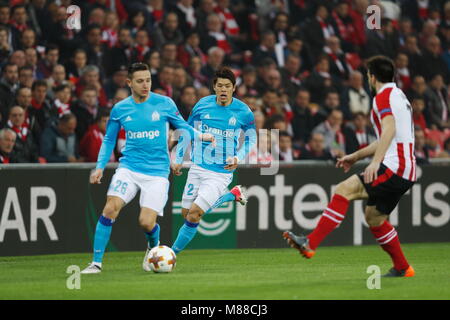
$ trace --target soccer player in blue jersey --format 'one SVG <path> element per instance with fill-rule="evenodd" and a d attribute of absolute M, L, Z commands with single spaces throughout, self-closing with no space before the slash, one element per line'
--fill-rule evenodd
<path fill-rule="evenodd" d="M 229 192 L 227 186 L 231 183 L 234 171 L 256 142 L 256 132 L 253 113 L 245 103 L 232 97 L 237 85 L 234 73 L 226 66 L 217 71 L 213 82 L 215 94 L 202 98 L 194 107 L 187 122 L 203 133 L 212 133 L 215 138 L 215 146 L 194 141 L 192 148 L 191 157 L 193 164 L 190 168 L 182 198 L 182 214 L 185 220 L 172 247 L 176 254 L 185 248 L 195 235 L 202 216 L 221 204 L 228 201 L 237 201 L 244 205 L 247 201 L 242 189 L 238 185 Z M 179 143 L 176 162 L 172 166 L 175 175 L 181 175 L 180 171 L 187 140 L 182 137 Z M 240 132 L 244 132 L 244 142 L 238 151 Z"/>
<path fill-rule="evenodd" d="M 122 126 L 126 132 L 126 142 L 120 162 L 109 187 L 106 204 L 97 224 L 95 232 L 93 262 L 81 273 L 88 274 L 101 272 L 103 255 L 111 233 L 113 224 L 121 209 L 135 197 L 136 193 L 140 190 L 140 207 L 139 224 L 144 230 L 148 243 L 148 247 L 143 265 L 144 270 L 149 270 L 149 266 L 145 259 L 150 249 L 158 245 L 160 228 L 156 221 L 157 215 L 161 216 L 168 197 L 169 182 L 167 178 L 170 172 L 170 163 L 168 149 L 168 139 L 169 123 L 178 129 L 182 129 L 195 140 L 213 141 L 214 137 L 210 134 L 202 134 L 186 123 L 182 118 L 173 100 L 167 97 L 151 92 L 151 76 L 148 66 L 142 63 L 135 63 L 129 67 L 127 83 L 131 89 L 132 95 L 116 104 L 112 109 L 105 136 L 99 154 L 96 169 L 90 176 L 90 183 L 100 183 L 106 165 L 114 148 L 119 130 Z"/>

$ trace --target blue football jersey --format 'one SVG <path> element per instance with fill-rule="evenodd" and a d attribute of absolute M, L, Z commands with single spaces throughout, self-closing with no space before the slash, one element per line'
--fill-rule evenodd
<path fill-rule="evenodd" d="M 222 106 L 216 103 L 216 95 L 211 95 L 201 99 L 194 107 L 188 120 L 189 124 L 202 133 L 209 133 L 214 135 L 216 142 L 215 148 L 208 142 L 203 143 L 202 141 L 195 140 L 192 145 L 191 158 L 192 162 L 206 169 L 217 172 L 229 173 L 230 171 L 224 169 L 227 158 L 237 156 L 239 160 L 243 160 L 256 142 L 256 132 L 253 113 L 245 103 L 233 97 L 232 103 L 227 106 Z M 181 163 L 186 146 L 185 139 L 181 139 L 177 152 L 177 163 Z M 242 146 L 239 146 L 239 138 L 242 131 L 245 137 Z"/>
<path fill-rule="evenodd" d="M 123 156 L 119 160 L 119 167 L 126 168 L 132 171 L 149 175 L 156 176 L 168 177 L 170 170 L 170 160 L 168 146 L 168 141 L 169 123 L 178 129 L 184 129 L 195 138 L 198 136 L 198 132 L 193 129 L 181 116 L 175 104 L 171 98 L 151 92 L 149 98 L 144 102 L 137 104 L 131 96 L 117 103 L 112 109 L 105 136 L 98 157 L 97 168 L 104 169 L 110 157 L 115 145 L 120 128 L 123 127 L 126 133 L 126 141 L 124 149 L 122 151 Z"/>

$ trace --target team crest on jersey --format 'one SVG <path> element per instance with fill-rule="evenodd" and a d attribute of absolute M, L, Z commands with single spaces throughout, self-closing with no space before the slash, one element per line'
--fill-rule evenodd
<path fill-rule="evenodd" d="M 158 112 L 156 111 L 155 110 L 152 114 L 152 121 L 158 121 L 160 120 L 160 116 Z"/>
<path fill-rule="evenodd" d="M 236 125 L 236 119 L 237 118 L 233 117 L 229 119 L 229 125 L 233 126 Z"/>

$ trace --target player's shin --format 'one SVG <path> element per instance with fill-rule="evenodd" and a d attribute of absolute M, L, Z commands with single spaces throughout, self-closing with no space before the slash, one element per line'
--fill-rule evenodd
<path fill-rule="evenodd" d="M 94 239 L 94 255 L 93 262 L 98 265 L 101 266 L 101 265 L 106 247 L 109 241 L 112 229 L 112 225 L 114 222 L 114 220 L 108 218 L 103 215 L 101 215 L 98 221 L 96 228 Z"/>
<path fill-rule="evenodd" d="M 349 200 L 346 198 L 338 194 L 334 194 L 331 201 L 326 208 L 323 213 L 316 227 L 312 233 L 307 236 L 309 240 L 309 247 L 314 251 L 330 232 L 331 233 L 336 227 L 338 227 L 345 217 L 349 204 Z"/>
<path fill-rule="evenodd" d="M 148 247 L 151 248 L 158 246 L 160 237 L 160 228 L 159 224 L 155 224 L 155 226 L 151 231 L 147 232 L 145 232 L 145 235 L 148 243 Z"/>
<path fill-rule="evenodd" d="M 375 238 L 382 248 L 385 251 L 389 254 L 393 262 L 395 269 L 399 271 L 406 270 L 409 266 L 409 265 L 402 251 L 397 233 L 394 227 L 386 220 L 383 224 L 377 227 L 370 227 L 370 229 Z"/>
<path fill-rule="evenodd" d="M 172 250 L 177 254 L 185 248 L 194 237 L 197 232 L 198 227 L 199 223 L 193 223 L 186 220 L 182 227 L 180 229 L 177 237 L 172 247 Z"/>

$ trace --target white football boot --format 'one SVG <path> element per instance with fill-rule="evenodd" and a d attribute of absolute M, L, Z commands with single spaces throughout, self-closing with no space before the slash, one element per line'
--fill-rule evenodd
<path fill-rule="evenodd" d="M 81 274 L 92 274 L 101 273 L 102 268 L 99 265 L 92 262 L 85 269 L 81 271 Z"/>

